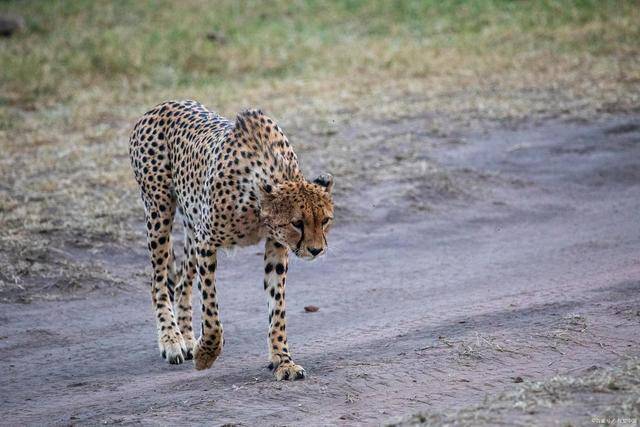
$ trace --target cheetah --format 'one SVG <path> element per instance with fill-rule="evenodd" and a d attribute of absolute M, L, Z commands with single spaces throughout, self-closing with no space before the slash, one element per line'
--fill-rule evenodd
<path fill-rule="evenodd" d="M 230 121 L 210 111 L 197 101 L 163 102 L 145 114 L 136 122 L 129 141 L 130 158 L 135 178 L 140 188 L 145 214 L 148 247 L 152 266 L 151 297 L 155 311 L 159 350 L 171 365 L 193 359 L 197 370 L 209 369 L 221 353 L 224 343 L 216 292 L 217 250 L 256 244 L 265 239 L 264 262 L 264 288 L 268 301 L 269 332 L 268 337 L 270 366 L 277 380 L 305 378 L 305 370 L 294 362 L 287 342 L 285 312 L 285 289 L 289 250 L 302 259 L 315 259 L 327 251 L 327 234 L 333 221 L 332 176 L 326 173 L 311 181 L 306 180 L 300 170 L 297 157 L 281 128 L 269 117 L 257 109 L 243 111 Z M 180 211 L 185 235 L 183 260 L 178 264 L 172 244 L 172 227 L 176 210 Z M 201 295 L 202 315 L 200 337 L 196 340 L 192 325 L 192 285 L 195 278 Z"/>

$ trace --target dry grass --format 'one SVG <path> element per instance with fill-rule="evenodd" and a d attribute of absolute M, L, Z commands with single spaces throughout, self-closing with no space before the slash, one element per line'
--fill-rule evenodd
<path fill-rule="evenodd" d="M 543 333 L 535 336 L 545 339 L 549 348 L 563 356 L 574 351 L 576 347 L 590 347 L 595 345 L 601 348 L 607 347 L 602 343 L 603 339 L 600 335 L 590 328 L 588 319 L 580 314 L 574 313 L 570 313 L 557 320 L 551 329 Z M 610 347 L 606 350 L 619 356 L 623 356 Z"/>
<path fill-rule="evenodd" d="M 340 196 L 362 188 L 363 183 L 398 184 L 402 197 L 413 201 L 414 210 L 432 209 L 425 199 L 458 198 L 470 184 L 433 165 L 423 154 L 429 138 L 446 135 L 457 126 L 492 120 L 515 120 L 534 117 L 591 117 L 602 112 L 635 110 L 640 100 L 640 11 L 632 1 L 554 1 L 527 2 L 489 1 L 449 2 L 427 1 L 271 1 L 266 3 L 192 0 L 184 2 L 125 1 L 100 2 L 76 1 L 7 1 L 0 3 L 0 12 L 20 14 L 26 19 L 27 31 L 0 40 L 0 149 L 0 250 L 11 256 L 33 245 L 46 247 L 79 238 L 125 242 L 135 235 L 133 225 L 142 216 L 127 158 L 127 137 L 132 121 L 151 106 L 166 99 L 195 98 L 229 116 L 246 106 L 257 105 L 272 113 L 289 132 L 304 164 L 312 169 L 329 168 L 340 180 Z M 379 130 L 406 117 L 429 117 L 424 129 L 392 135 Z M 345 129 L 367 129 L 373 122 L 378 133 L 362 132 L 353 139 Z"/>
<path fill-rule="evenodd" d="M 71 295 L 75 296 L 100 288 L 107 294 L 111 294 L 117 289 L 125 289 L 128 285 L 120 278 L 114 277 L 111 273 L 97 262 L 81 261 L 75 256 L 51 245 L 47 241 L 39 239 L 29 245 L 25 245 L 19 240 L 4 240 L 0 252 L 0 265 L 4 266 L 0 274 L 0 302 L 16 302 L 30 303 L 36 295 L 38 299 L 56 299 L 62 296 L 67 298 Z M 84 245 L 85 250 L 91 251 L 90 246 Z"/>
<path fill-rule="evenodd" d="M 589 425 L 593 417 L 604 419 L 620 418 L 633 419 L 640 419 L 640 359 L 629 359 L 621 366 L 608 369 L 592 369 L 580 376 L 559 375 L 543 381 L 524 382 L 510 390 L 493 397 L 488 396 L 482 404 L 448 413 L 427 413 L 417 414 L 394 425 L 447 426 L 487 425 L 504 425 L 507 418 L 509 425 L 579 425 Z M 592 399 L 595 394 L 599 399 Z"/>
<path fill-rule="evenodd" d="M 447 426 L 492 425 L 558 425 L 569 426 L 590 424 L 593 417 L 601 419 L 640 419 L 640 359 L 621 354 L 609 349 L 620 359 L 619 366 L 605 368 L 594 366 L 571 369 L 564 374 L 537 381 L 517 379 L 518 384 L 497 395 L 487 395 L 481 404 L 459 408 L 448 412 L 419 413 L 394 425 Z M 438 345 L 451 349 L 455 360 L 463 366 L 474 366 L 483 361 L 509 353 L 518 357 L 528 355 L 527 342 L 500 341 L 492 337 L 475 333 L 475 339 L 464 338 L 454 339 L 439 336 Z M 549 331 L 540 337 L 550 342 L 553 349 L 563 355 L 572 351 L 577 346 L 593 347 L 599 345 L 598 336 L 590 327 L 590 322 L 585 316 L 575 313 L 568 313 L 549 325 Z"/>
<path fill-rule="evenodd" d="M 525 354 L 515 348 L 521 348 L 521 344 L 501 340 L 495 337 L 475 332 L 472 337 L 466 337 L 458 339 L 449 338 L 444 336 L 438 336 L 438 347 L 450 348 L 455 361 L 460 364 L 466 366 L 476 365 L 479 362 L 497 358 L 506 354 L 523 356 Z M 426 347 L 419 350 L 420 351 L 436 347 Z"/>

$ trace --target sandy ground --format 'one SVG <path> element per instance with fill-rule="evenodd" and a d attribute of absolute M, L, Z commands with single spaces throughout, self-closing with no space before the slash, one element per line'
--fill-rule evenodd
<path fill-rule="evenodd" d="M 421 132 L 427 127 L 425 117 L 378 125 L 366 123 L 342 128 L 336 138 L 348 141 L 364 129 L 381 143 L 364 153 L 369 177 L 337 192 L 343 207 L 330 239 L 330 253 L 315 264 L 296 260 L 289 269 L 287 304 L 289 340 L 296 361 L 305 367 L 309 377 L 304 381 L 276 383 L 267 368 L 266 347 L 267 316 L 261 282 L 261 247 L 245 248 L 219 262 L 219 295 L 226 342 L 223 354 L 210 370 L 196 373 L 191 363 L 172 367 L 159 357 L 147 284 L 148 262 L 142 239 L 129 247 L 107 244 L 92 246 L 67 244 L 58 255 L 105 268 L 114 280 L 84 284 L 80 291 L 0 304 L 0 408 L 2 425 L 83 424 L 137 424 L 348 425 L 393 423 L 419 412 L 442 413 L 483 404 L 486 399 L 532 381 L 544 380 L 558 374 L 577 375 L 620 365 L 628 356 L 639 356 L 640 292 L 640 116 L 613 116 L 594 123 L 550 121 L 513 126 L 493 125 L 491 131 L 466 131 L 444 137 Z M 496 415 L 498 423 L 586 425 L 626 391 L 588 394 L 547 408 L 524 411 L 516 408 Z M 300 157 L 311 167 L 321 147 L 306 147 Z M 414 168 L 409 176 L 394 168 L 394 161 Z M 319 312 L 304 313 L 306 305 L 318 305 Z M 362 166 L 352 157 L 354 174 Z"/>

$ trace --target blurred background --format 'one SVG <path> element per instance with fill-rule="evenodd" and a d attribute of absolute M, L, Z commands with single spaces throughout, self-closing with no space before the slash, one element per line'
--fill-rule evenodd
<path fill-rule="evenodd" d="M 64 1 L 1 1 L 0 8 L 4 28 L 0 40 L 0 142 L 3 152 L 0 168 L 4 184 L 0 188 L 0 240 L 6 246 L 7 236 L 62 227 L 114 235 L 124 233 L 123 221 L 130 218 L 133 183 L 128 166 L 126 142 L 133 121 L 152 106 L 168 99 L 193 98 L 229 118 L 245 107 L 259 106 L 275 117 L 289 133 L 306 166 L 329 169 L 343 178 L 343 191 L 365 177 L 368 167 L 382 160 L 372 157 L 368 165 L 351 165 L 351 156 L 368 146 L 366 141 L 346 141 L 336 134 L 348 124 L 422 116 L 430 119 L 426 132 L 437 135 L 480 121 L 516 122 L 525 119 L 552 117 L 584 118 L 607 112 L 637 110 L 640 75 L 640 9 L 636 1 L 562 0 L 520 1 L 494 0 L 444 1 L 417 0 L 167 1 Z M 321 142 L 326 149 L 319 160 L 303 154 Z"/>
<path fill-rule="evenodd" d="M 587 99 L 600 98 L 597 108 L 625 100 L 623 88 L 637 79 L 638 5 L 633 1 L 548 0 L 536 1 L 414 1 L 410 0 L 266 1 L 121 1 L 99 2 L 69 0 L 65 1 L 3 1 L 0 6 L 3 16 L 16 16 L 20 24 L 14 34 L 6 33 L 2 43 L 2 105 L 36 109 L 68 102 L 123 103 L 146 102 L 142 97 L 198 95 L 225 107 L 254 100 L 250 94 L 272 95 L 258 99 L 278 106 L 308 96 L 320 103 L 312 111 L 381 104 L 370 100 L 381 95 L 411 95 L 414 101 L 441 96 L 443 92 L 473 92 L 478 90 L 539 92 L 527 104 L 538 101 L 530 110 L 543 110 L 538 98 L 557 90 L 564 92 L 556 101 L 568 109 L 584 109 Z M 496 110 L 482 105 L 465 105 L 501 117 L 522 114 L 523 105 L 512 105 L 493 99 Z M 7 112 L 3 116 L 4 127 L 11 121 Z"/>

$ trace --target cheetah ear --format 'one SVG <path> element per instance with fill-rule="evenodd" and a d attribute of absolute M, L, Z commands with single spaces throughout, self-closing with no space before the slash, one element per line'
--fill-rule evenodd
<path fill-rule="evenodd" d="M 333 187 L 334 181 L 333 176 L 330 174 L 327 173 L 319 175 L 317 178 L 313 179 L 313 183 L 320 186 L 324 188 L 327 193 L 331 193 Z"/>

